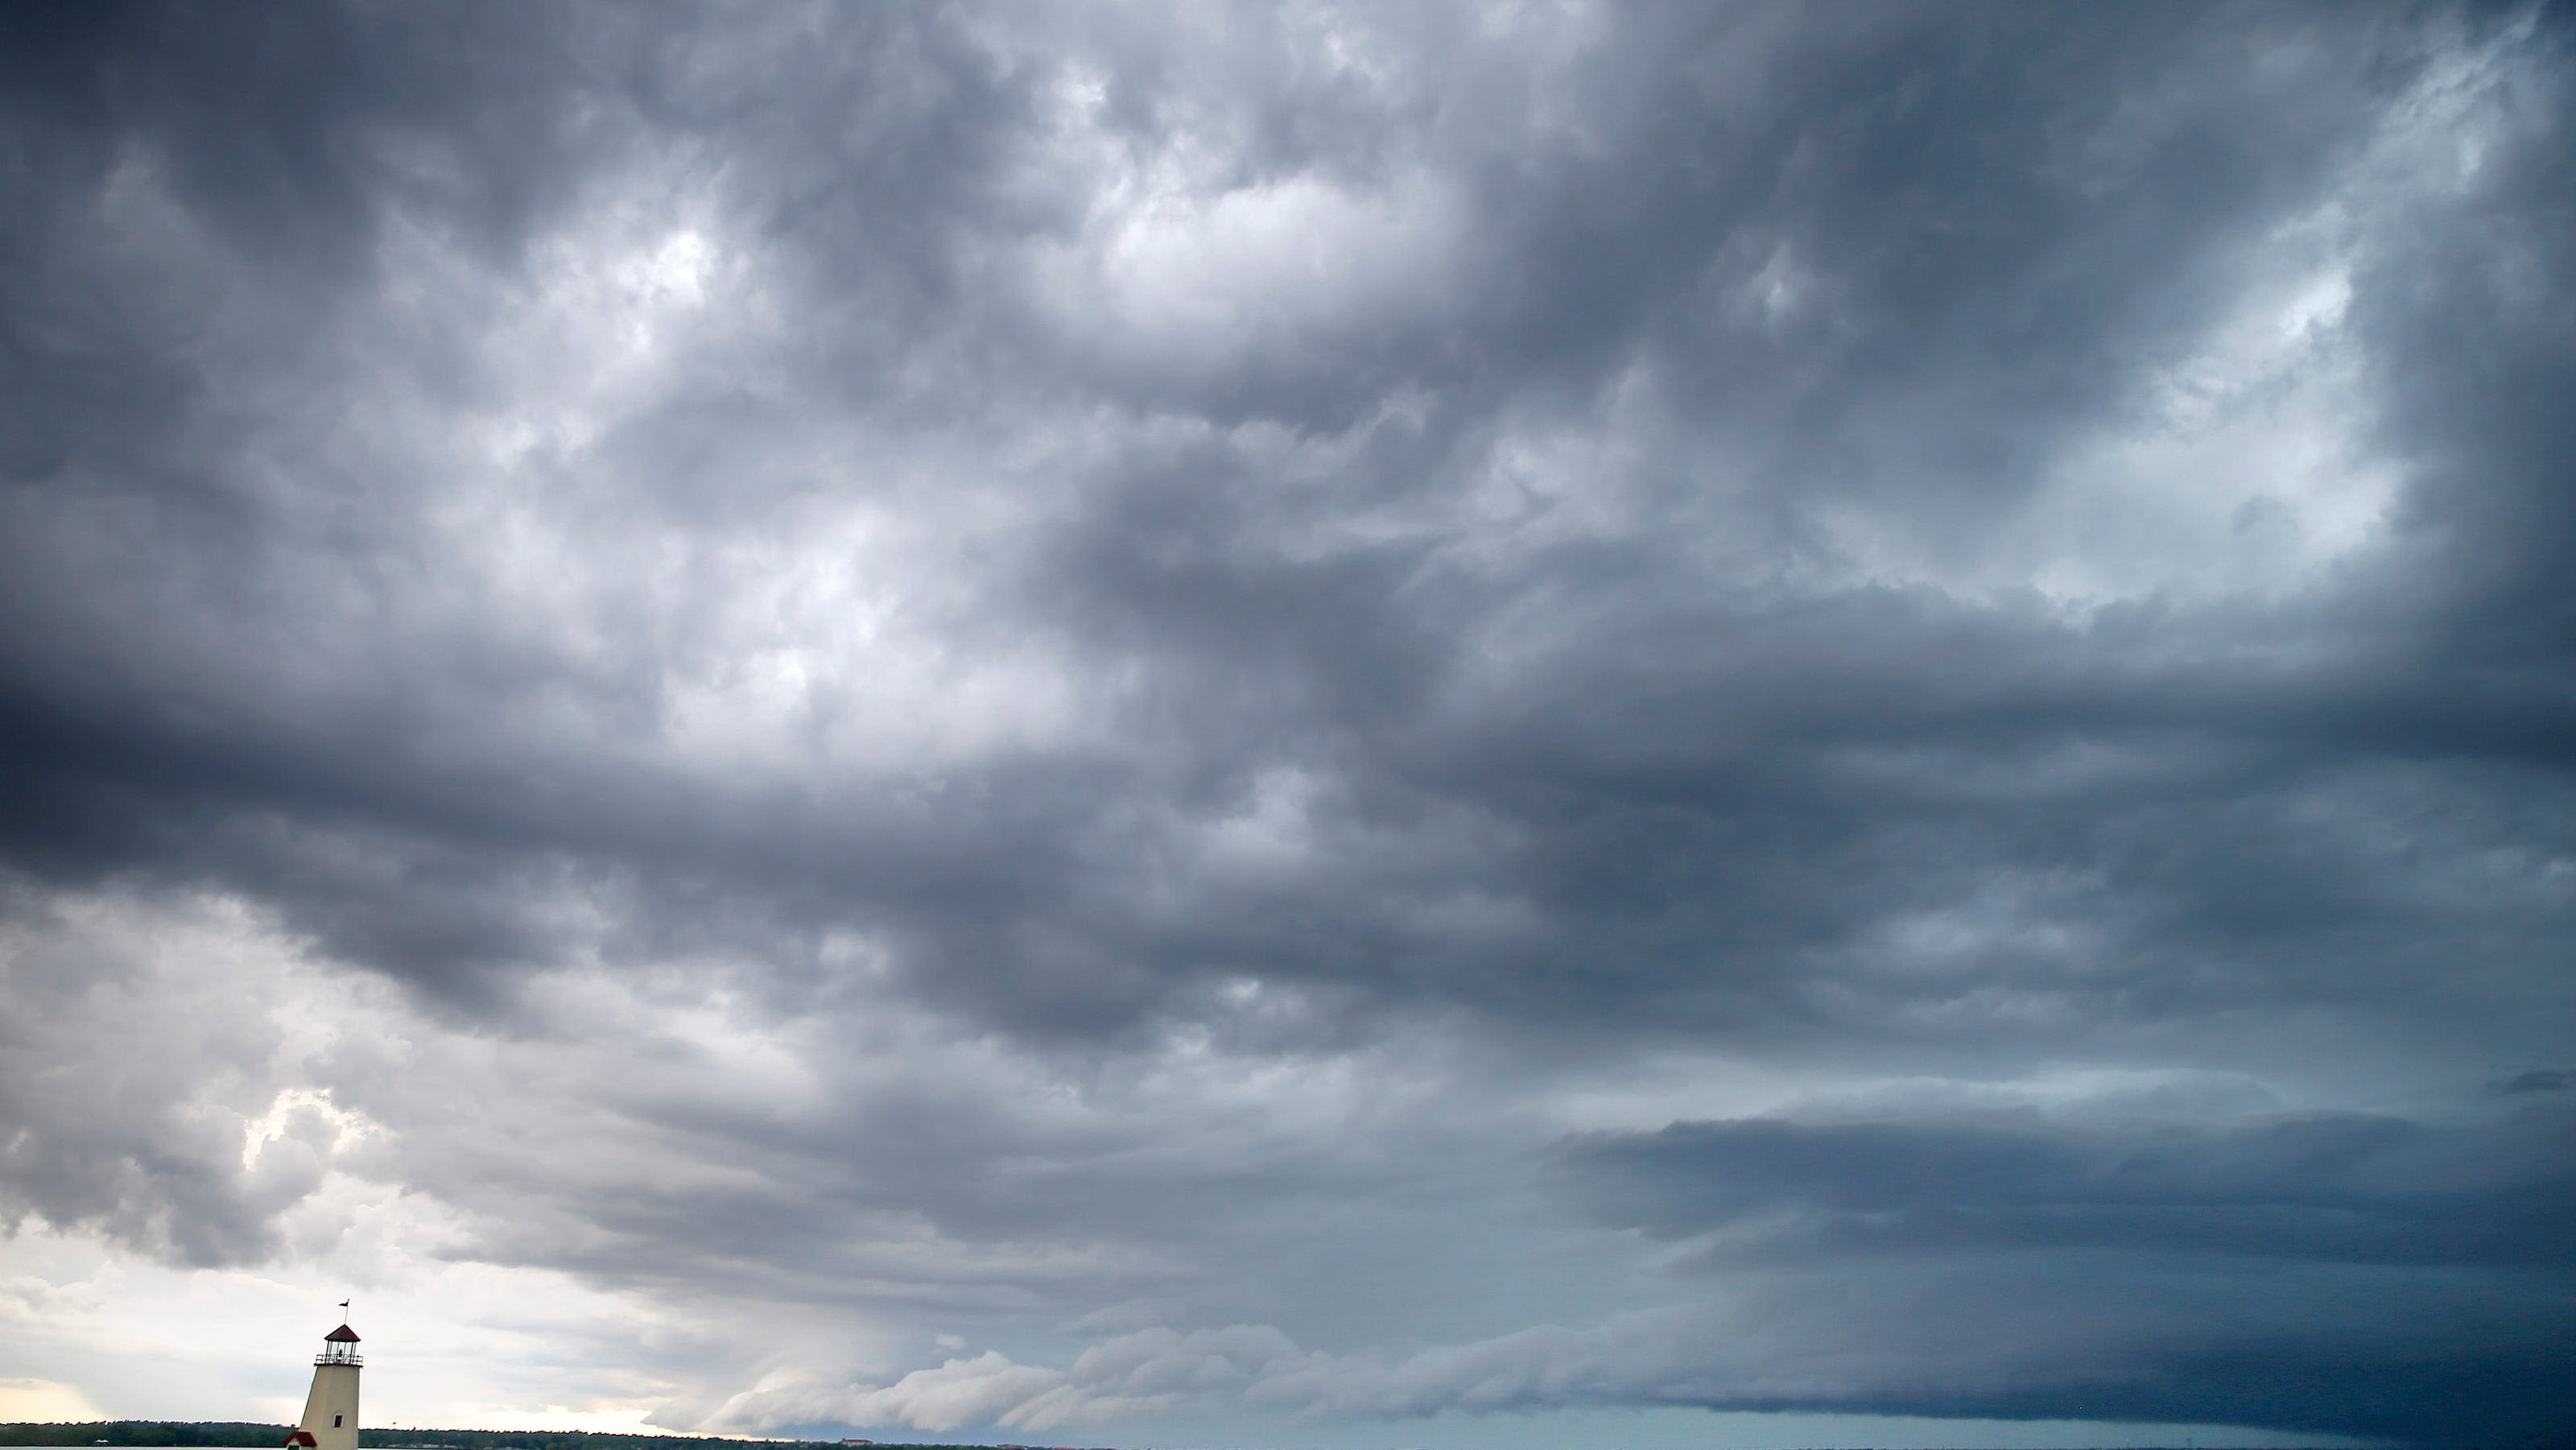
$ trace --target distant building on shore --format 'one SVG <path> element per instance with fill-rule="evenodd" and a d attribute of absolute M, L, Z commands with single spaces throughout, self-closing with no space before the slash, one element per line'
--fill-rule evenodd
<path fill-rule="evenodd" d="M 361 1338 L 346 1322 L 325 1336 L 324 1349 L 314 1360 L 315 1370 L 301 1424 L 283 1443 L 287 1450 L 357 1450 L 360 1370 L 363 1362 L 356 1349 Z"/>

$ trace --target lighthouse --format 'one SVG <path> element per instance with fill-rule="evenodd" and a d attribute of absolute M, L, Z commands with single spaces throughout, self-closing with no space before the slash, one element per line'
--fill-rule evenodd
<path fill-rule="evenodd" d="M 356 1450 L 359 1402 L 359 1379 L 362 1361 L 356 1349 L 361 1337 L 345 1323 L 325 1336 L 323 1351 L 316 1356 L 314 1374 L 301 1424 L 283 1443 L 287 1450 Z"/>

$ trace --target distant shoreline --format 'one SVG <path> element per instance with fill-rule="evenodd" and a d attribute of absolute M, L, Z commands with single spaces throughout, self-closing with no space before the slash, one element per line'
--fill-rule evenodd
<path fill-rule="evenodd" d="M 778 1450 L 840 1450 L 863 1443 L 871 1450 L 1000 1450 L 991 1446 L 956 1446 L 891 1442 L 817 1441 L 673 1435 L 644 1435 L 575 1431 L 532 1431 L 387 1427 L 361 1430 L 361 1450 L 672 1450 L 676 1447 L 778 1446 Z M 292 1426 L 249 1422 L 104 1421 L 0 1423 L 0 1446 L 12 1450 L 94 1450 L 103 1445 L 115 1450 L 276 1450 Z"/>

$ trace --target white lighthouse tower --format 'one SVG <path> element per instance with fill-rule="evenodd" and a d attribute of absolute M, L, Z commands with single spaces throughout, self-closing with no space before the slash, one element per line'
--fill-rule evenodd
<path fill-rule="evenodd" d="M 356 1450 L 358 1433 L 359 1379 L 362 1361 L 356 1349 L 361 1337 L 345 1323 L 325 1336 L 324 1350 L 314 1358 L 315 1371 L 300 1426 L 283 1444 L 291 1450 Z"/>

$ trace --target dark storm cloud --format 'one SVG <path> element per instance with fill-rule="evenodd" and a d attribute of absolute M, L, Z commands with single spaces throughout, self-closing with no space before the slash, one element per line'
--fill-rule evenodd
<path fill-rule="evenodd" d="M 2569 27 L 2555 11 L 1412 8 L 1403 15 L 465 7 L 23 9 L 0 20 L 0 855 L 25 892 L 232 893 L 328 959 L 385 974 L 445 1022 L 508 1040 L 597 1048 L 545 992 L 583 971 L 859 1035 L 893 1001 L 1043 1057 L 1107 1105 L 1074 1128 L 1003 1102 L 817 1070 L 801 1107 L 636 1093 L 607 1053 L 547 1131 L 598 1156 L 514 1160 L 396 1087 L 343 1083 L 478 1220 L 486 1255 L 631 1280 L 667 1273 L 844 1303 L 993 1284 L 993 1306 L 1164 1296 L 1227 1255 L 1191 1224 L 1241 1221 L 1285 1183 L 1395 1203 L 1407 1154 L 1484 1183 L 1506 1131 L 1396 1131 L 1358 1155 L 1236 1153 L 1118 1073 L 1177 1043 L 1249 1065 L 1458 1042 L 1456 1094 L 1674 1051 L 1838 1073 L 2010 1076 L 2065 1062 L 2281 1075 L 2322 1102 L 2530 1100 L 2569 1041 L 2571 424 Z M 2083 1318 L 2098 1374 L 2006 1375 L 1972 1396 L 1885 1374 L 1804 1402 L 1962 1413 L 2185 1415 L 2426 1435 L 2476 1387 L 2536 1404 L 2524 1311 L 2472 1313 L 2506 1266 L 2564 1275 L 2562 1112 L 2465 1125 L 2356 1111 L 2159 1129 L 1747 1124 L 1587 1142 L 1615 1223 L 1682 1237 L 1788 1214 L 1733 1250 L 1793 1265 L 2047 1255 L 2027 1299 L 1978 1279 L 1990 1325 Z M 185 1132 L 185 1072 L 64 1117 L 27 1086 L 90 1049 L 13 1037 L 11 1203 L 194 1263 L 255 1260 L 301 1178 L 259 1187 Z M 2460 1309 L 2366 1361 L 2428 1397 L 2419 1417 L 2373 1408 L 2352 1374 L 2268 1407 L 2249 1386 L 2327 1362 L 2310 1320 L 2273 1314 L 2222 1376 L 2155 1336 L 2234 1304 L 2210 1274 L 2134 1334 L 2082 1286 L 2185 1251 L 2268 1261 L 2363 1324 Z M 1686 1364 L 1606 1381 L 1651 1402 L 1757 1404 Z M 27 957 L 25 988 L 70 1022 L 79 972 Z M 723 1165 L 705 1181 L 636 1192 L 638 1161 Z M 655 1071 L 689 1082 L 718 1069 L 657 1038 Z M 920 1226 L 976 1268 L 921 1271 Z M 1363 1336 L 1316 1311 L 1300 1340 Z"/>
<path fill-rule="evenodd" d="M 1890 589 L 1829 595 L 1725 584 L 1670 541 L 1748 527 L 1802 550 L 1800 511 L 1847 490 L 1940 536 L 1975 525 L 1981 495 L 2027 489 L 2028 458 L 2084 426 L 2213 304 L 2241 240 L 2326 196 L 2366 119 L 2426 63 L 2418 33 L 2286 17 L 2258 32 L 2180 12 L 2062 24 L 1839 15 L 1805 33 L 1774 16 L 1619 25 L 1565 75 L 1517 79 L 1561 88 L 1562 135 L 1466 136 L 1418 119 L 1419 93 L 1321 103 L 1306 78 L 1239 57 L 1249 99 L 1218 95 L 1150 50 L 1101 57 L 1118 109 L 1245 138 L 1244 181 L 1413 163 L 1465 176 L 1469 266 L 1512 285 L 1352 336 L 1294 336 L 1234 354 L 1291 424 L 1337 432 L 1357 417 L 1292 402 L 1295 375 L 1380 358 L 1362 398 L 1421 388 L 1433 410 L 1414 438 L 1376 438 L 1302 499 L 1221 434 L 1168 457 L 1121 446 L 1072 487 L 1066 526 L 991 591 L 1025 616 L 959 625 L 1054 631 L 1069 660 L 1146 672 L 1128 718 L 1156 762 L 978 762 L 937 869 L 904 870 L 921 828 L 860 789 L 801 819 L 714 781 L 599 766 L 541 736 L 429 741 L 568 686 L 593 730 L 652 729 L 652 639 L 585 661 L 493 632 L 408 645 L 446 656 L 350 660 L 362 678 L 281 679 L 256 647 L 240 659 L 307 707 L 280 721 L 219 698 L 187 710 L 41 668 L 19 670 L 23 859 L 121 867 L 229 837 L 217 868 L 291 901 L 334 948 L 432 979 L 547 955 L 510 888 L 550 860 L 778 893 L 795 916 L 900 923 L 936 987 L 1033 1026 L 1120 1026 L 1200 969 L 1348 980 L 1412 960 L 1417 987 L 1513 994 L 1496 949 L 1543 984 L 1591 952 L 1605 1005 L 1664 1012 L 1722 944 L 1755 984 L 1893 909 L 1930 862 L 1966 851 L 1976 872 L 2074 860 L 2122 886 L 2116 844 L 2020 839 L 2008 806 L 1892 811 L 1879 780 L 1854 791 L 1821 756 L 1838 744 L 2012 757 L 2072 744 L 2305 759 L 2297 770 L 2227 759 L 2217 809 L 2296 794 L 2323 761 L 2433 752 L 2547 756 L 2546 699 L 2498 698 L 2495 745 L 2337 739 L 2339 706 L 2380 715 L 2400 735 L 2456 730 L 2333 617 L 2061 620 Z M 1029 80 L 950 32 L 756 35 L 722 44 L 595 25 L 529 37 L 479 37 L 507 13 L 466 10 L 431 37 L 323 16 L 309 35 L 193 37 L 210 19 L 145 13 L 134 45 L 67 44 L 63 108 L 89 125 L 38 132 L 42 149 L 140 147 L 235 256 L 273 257 L 258 224 L 359 257 L 390 217 L 515 238 L 539 198 L 578 194 L 586 158 L 658 143 L 701 147 L 750 173 L 727 198 L 799 256 L 820 336 L 805 397 L 883 388 L 894 347 L 964 354 L 1006 407 L 1034 382 L 996 351 L 1036 324 L 965 296 L 953 257 L 1067 225 L 1061 200 L 1026 193 Z M 1425 542 L 1287 555 L 1277 542 L 1390 498 L 1450 496 L 1522 409 L 1546 417 L 1630 371 L 1671 415 L 1635 490 L 1646 533 L 1547 551 L 1509 572 L 1462 569 Z M 1487 836 L 1369 912 L 1330 867 L 1252 912 L 1303 926 L 1245 936 L 1241 902 L 1168 925 L 1139 919 L 1121 858 L 1155 851 L 1155 824 L 1103 820 L 1117 802 L 1162 797 L 1184 818 L 1228 810 L 1265 763 L 1312 769 L 1336 786 L 1333 825 L 1423 862 L 1430 816 Z M 203 503 L 169 511 L 126 568 L 230 557 L 254 579 L 183 581 L 245 640 L 308 637 L 292 597 L 342 567 L 290 540 L 321 482 L 248 498 L 216 457 Z M 720 497 L 760 519 L 763 485 L 714 456 L 778 398 L 705 415 L 740 385 L 700 379 L 603 449 L 633 495 L 696 518 Z M 1782 336 L 1675 299 L 1727 289 L 1786 254 L 1820 278 L 1823 314 Z M 1562 932 L 1465 945 L 1472 967 L 1392 917 L 1460 893 L 1520 899 Z M 1547 637 L 1509 675 L 1479 678 L 1460 639 L 1525 609 Z M 246 57 L 221 73 L 263 103 L 227 108 L 150 69 L 222 41 Z M 1688 459 L 1713 440 L 1749 456 L 1748 505 L 1712 509 Z M 2224 867 L 2183 860 L 2140 908 L 2206 919 Z M 1221 364 L 1127 401 L 1226 422 L 1252 415 L 1192 390 Z M 367 292 L 293 277 L 270 302 L 359 308 Z M 2252 671 L 2229 663 L 2248 635 L 2330 663 Z M 74 215 L 105 186 L 103 161 L 23 214 Z M 343 869 L 347 831 L 378 835 L 380 891 Z M 359 571 L 410 562 L 356 519 Z M 419 152 L 453 187 L 425 190 L 383 156 Z M 1672 55 L 1763 73 L 1733 92 Z M 374 480 L 399 517 L 436 483 Z M 175 647 L 150 615 L 106 627 Z M 2057 799 L 2036 827 L 2062 834 L 2073 803 Z"/>
<path fill-rule="evenodd" d="M 1894 1285 L 1828 1315 L 1853 1340 L 1877 1337 L 1887 1364 L 1903 1364 L 1962 1334 L 2012 1337 L 1990 1314 L 2028 1323 L 2031 1306 L 2048 1301 L 2062 1339 L 2055 1352 L 2025 1352 L 2001 1382 L 1956 1398 L 1965 1413 L 2117 1413 L 2115 1406 L 2156 1401 L 2161 1415 L 2294 1424 L 2418 1440 L 2541 1432 L 2548 1417 L 2521 1412 L 2564 1398 L 2569 1372 L 2550 1348 L 2567 1334 L 2566 1287 L 2576 1260 L 2576 1123 L 2554 1103 L 2478 1121 L 2431 1123 L 2354 1112 L 2259 1117 L 2212 1125 L 2003 1117 L 1845 1122 L 1762 1120 L 1675 1124 L 1657 1133 L 1597 1135 L 1564 1146 L 1569 1182 L 1605 1221 L 1689 1244 L 1694 1266 L 1731 1273 L 1830 1263 Z M 2364 1317 L 2337 1327 L 2317 1321 L 2324 1301 L 2373 1305 Z M 1941 1315 L 1909 1319 L 1894 1302 L 1946 1298 Z"/>
<path fill-rule="evenodd" d="M 1613 1223 L 1678 1237 L 1746 1226 L 1756 1238 L 1804 1241 L 1816 1252 L 2098 1247 L 2304 1260 L 2410 1264 L 2474 1264 L 2565 1272 L 2576 1244 L 2566 1225 L 2576 1182 L 2576 1137 L 2564 1111 L 2529 1111 L 2496 1123 L 2436 1128 L 2406 1119 L 2350 1113 L 2261 1118 L 2215 1126 L 2124 1124 L 2068 1127 L 2031 1121 L 1816 1124 L 1758 1120 L 1674 1125 L 1656 1134 L 1582 1139 L 1567 1150 L 1576 1169 L 1599 1175 L 1600 1211 Z M 1732 1257 L 1746 1246 L 1729 1242 L 1715 1251 Z"/>
<path fill-rule="evenodd" d="M 2508 1093 L 2552 1092 L 2576 1087 L 2576 1072 L 2564 1070 L 2532 1070 L 2518 1075 L 2502 1086 L 2501 1091 Z"/>
<path fill-rule="evenodd" d="M 221 502 L 200 496 L 217 461 L 159 454 L 186 418 L 203 369 L 226 361 L 191 354 L 205 279 L 160 271 L 151 246 L 104 209 L 120 166 L 150 165 L 226 256 L 307 309 L 299 322 L 315 323 L 367 269 L 368 246 L 386 209 L 416 206 L 476 245 L 508 251 L 543 207 L 579 148 L 566 104 L 564 42 L 539 15 L 487 8 L 415 16 L 332 8 L 260 17 L 230 16 L 212 7 L 112 5 L 23 7 L 9 15 L 4 108 L 9 120 L 5 298 L 8 477 L 22 484 L 56 478 L 77 459 L 113 459 L 116 485 L 174 489 L 175 527 L 221 528 Z"/>

